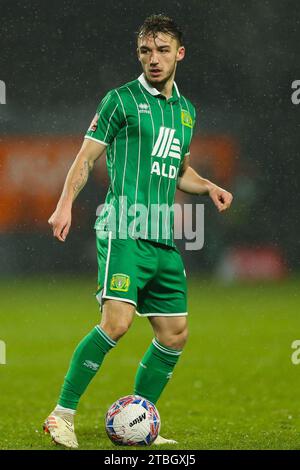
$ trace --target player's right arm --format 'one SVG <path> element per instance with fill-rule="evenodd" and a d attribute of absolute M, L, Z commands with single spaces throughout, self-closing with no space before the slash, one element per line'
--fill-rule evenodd
<path fill-rule="evenodd" d="M 47 222 L 52 226 L 53 234 L 59 241 L 64 242 L 70 229 L 72 216 L 71 215 L 73 202 L 81 190 L 85 185 L 88 179 L 89 173 L 92 169 L 96 160 L 105 152 L 106 146 L 105 144 L 88 139 L 84 139 L 82 146 L 73 163 L 67 175 L 64 185 L 63 190 L 55 210 Z"/>
<path fill-rule="evenodd" d="M 85 136 L 86 137 L 80 150 L 68 173 L 61 196 L 56 209 L 50 218 L 48 222 L 52 226 L 53 234 L 58 240 L 64 242 L 68 234 L 71 224 L 71 212 L 73 202 L 87 181 L 89 173 L 92 169 L 95 161 L 103 154 L 107 146 L 111 144 L 124 122 L 125 117 L 124 108 L 120 109 L 118 95 L 114 90 L 110 90 L 102 100 L 98 107 L 95 115 Z"/>

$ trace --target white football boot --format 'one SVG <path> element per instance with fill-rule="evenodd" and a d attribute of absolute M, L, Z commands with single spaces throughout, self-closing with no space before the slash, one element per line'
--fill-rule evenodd
<path fill-rule="evenodd" d="M 153 441 L 153 445 L 158 445 L 173 444 L 178 444 L 178 442 L 172 439 L 167 439 L 159 435 L 158 435 L 156 439 Z"/>
<path fill-rule="evenodd" d="M 47 418 L 43 426 L 44 433 L 49 433 L 52 439 L 55 443 L 63 446 L 69 448 L 78 448 L 78 443 L 75 432 L 74 427 L 74 415 L 60 411 L 54 410 Z"/>

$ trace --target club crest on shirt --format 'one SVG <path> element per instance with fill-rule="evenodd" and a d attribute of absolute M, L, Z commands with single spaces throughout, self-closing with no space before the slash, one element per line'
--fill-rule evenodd
<path fill-rule="evenodd" d="M 99 115 L 96 113 L 92 121 L 88 130 L 94 132 L 97 130 L 98 124 Z"/>
<path fill-rule="evenodd" d="M 189 127 L 189 128 L 193 128 L 193 120 L 191 114 L 187 111 L 183 109 L 181 111 L 181 121 L 183 125 Z"/>
<path fill-rule="evenodd" d="M 123 292 L 127 292 L 129 288 L 130 282 L 130 278 L 128 275 L 121 273 L 117 273 L 112 275 L 110 285 L 110 290 L 120 291 Z"/>

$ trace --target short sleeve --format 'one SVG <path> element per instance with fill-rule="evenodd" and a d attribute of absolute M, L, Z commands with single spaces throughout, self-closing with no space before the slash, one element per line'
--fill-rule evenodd
<path fill-rule="evenodd" d="M 122 116 L 122 112 L 120 112 L 118 98 L 117 100 L 117 95 L 114 90 L 110 91 L 107 94 L 100 103 L 98 107 L 95 115 L 85 136 L 85 138 L 97 141 L 103 144 L 108 145 L 112 143 L 117 134 L 121 127 L 124 116 Z"/>

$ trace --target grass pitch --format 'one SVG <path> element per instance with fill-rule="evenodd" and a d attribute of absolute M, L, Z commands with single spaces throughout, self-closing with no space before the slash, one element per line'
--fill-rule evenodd
<path fill-rule="evenodd" d="M 299 282 L 295 280 L 275 284 L 221 285 L 213 281 L 190 279 L 189 284 L 189 306 L 190 338 L 172 379 L 158 404 L 162 420 L 162 435 L 177 439 L 180 443 L 171 449 L 300 449 L 300 367 L 291 363 L 292 342 L 300 337 L 300 311 Z M 99 318 L 97 305 L 93 295 L 94 279 L 74 279 L 57 277 L 43 279 L 1 280 L 0 285 L 1 310 L 0 315 L 0 339 L 7 344 L 7 365 L 0 365 L 0 449 L 57 449 L 43 433 L 41 427 L 44 419 L 54 406 L 73 350 L 82 337 L 96 324 Z M 81 401 L 76 420 L 76 429 L 81 449 L 117 449 L 106 436 L 104 428 L 104 416 L 108 406 L 120 396 L 131 393 L 137 365 L 152 338 L 151 329 L 146 319 L 136 318 L 130 331 L 107 357 L 101 369 Z"/>

